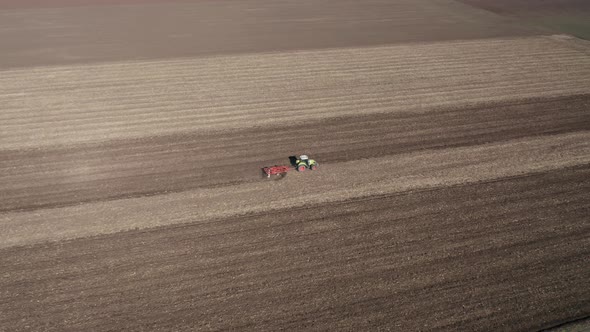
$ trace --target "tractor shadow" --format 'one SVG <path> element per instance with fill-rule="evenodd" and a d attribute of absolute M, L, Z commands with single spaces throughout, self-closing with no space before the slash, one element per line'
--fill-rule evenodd
<path fill-rule="evenodd" d="M 295 156 L 289 156 L 289 158 L 291 166 L 295 167 L 297 166 L 297 162 L 298 158 Z"/>

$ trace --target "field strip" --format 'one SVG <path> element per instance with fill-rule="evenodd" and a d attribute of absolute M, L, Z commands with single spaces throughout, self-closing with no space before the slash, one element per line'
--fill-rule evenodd
<path fill-rule="evenodd" d="M 573 95 L 590 92 L 590 57 L 585 53 L 554 37 L 521 38 L 444 42 L 387 46 L 224 56 L 204 58 L 29 68 L 0 72 L 0 149 L 12 149 L 188 132 L 205 132 L 284 123 L 289 120 L 301 122 L 341 116 L 393 112 L 419 112 L 427 108 L 511 99 Z"/>
<path fill-rule="evenodd" d="M 173 194 L 99 202 L 60 208 L 0 214 L 0 247 L 7 247 L 111 233 L 136 228 L 143 228 L 190 222 L 205 222 L 228 216 L 301 206 L 318 203 L 339 201 L 370 196 L 497 179 L 502 178 L 590 163 L 590 132 L 581 132 L 530 139 L 515 140 L 502 143 L 433 151 L 323 165 L 321 172 L 305 174 L 294 173 L 279 181 L 263 180 L 259 182 L 220 188 L 202 189 Z"/>
<path fill-rule="evenodd" d="M 79 111 L 76 119 L 70 121 L 84 121 L 106 119 L 120 120 L 129 115 L 149 117 L 153 116 L 152 112 L 166 108 L 170 108 L 168 115 L 172 112 L 181 115 L 195 113 L 195 109 L 204 109 L 214 105 L 218 111 L 212 114 L 197 114 L 202 117 L 215 117 L 240 113 L 244 114 L 251 113 L 253 107 L 281 109 L 286 104 L 301 105 L 321 103 L 325 105 L 341 105 L 349 101 L 351 94 L 355 96 L 362 102 L 381 101 L 385 102 L 398 100 L 400 101 L 408 95 L 422 96 L 430 91 L 437 91 L 438 85 L 420 78 L 409 77 L 407 82 L 414 82 L 412 89 L 402 88 L 396 88 L 399 97 L 383 98 L 383 93 L 392 88 L 391 84 L 385 83 L 377 85 L 357 79 L 354 91 L 347 90 L 335 92 L 329 95 L 323 94 L 312 95 L 307 91 L 305 100 L 291 96 L 279 98 L 271 97 L 263 101 L 256 101 L 238 104 L 237 97 L 227 96 L 222 103 L 210 105 L 208 101 L 203 101 L 198 108 L 193 107 L 191 101 L 185 101 L 178 92 L 170 92 L 169 96 L 172 100 L 168 102 L 155 103 L 143 100 L 148 94 L 133 95 L 128 98 L 138 98 L 138 102 L 129 102 L 124 105 L 114 105 L 107 110 L 89 109 L 85 112 Z M 482 88 L 487 88 L 492 83 L 500 86 L 505 82 L 509 82 L 509 86 L 517 84 L 530 84 L 530 79 L 539 78 L 537 74 L 515 74 L 499 76 L 495 76 L 496 70 L 488 68 L 478 72 L 482 75 L 488 75 L 488 79 L 485 83 L 472 75 L 466 75 L 463 82 L 471 85 L 463 91 L 472 92 Z M 43 116 L 39 117 L 32 115 L 22 114 L 25 110 L 16 108 L 11 111 L 5 111 L 0 114 L 0 120 L 10 120 L 12 126 L 18 126 L 34 120 L 38 124 L 61 121 L 62 116 L 56 104 L 47 104 Z M 549 76 L 561 74 L 561 69 L 548 69 L 544 74 Z M 380 81 L 399 73 L 393 72 L 385 73 L 381 72 Z M 440 79 L 449 79 L 458 75 L 452 74 L 446 74 L 436 77 Z M 100 98 L 89 98 L 88 101 L 101 102 Z M 125 115 L 113 114 L 115 111 L 125 112 Z M 8 103 L 3 105 L 7 107 L 12 104 Z M 569 84 L 580 84 L 574 81 Z M 540 81 L 538 85 L 545 86 Z M 267 86 L 271 89 L 272 85 Z"/>

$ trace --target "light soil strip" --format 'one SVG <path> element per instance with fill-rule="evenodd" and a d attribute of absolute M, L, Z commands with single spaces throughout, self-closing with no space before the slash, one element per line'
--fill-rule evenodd
<path fill-rule="evenodd" d="M 331 117 L 389 112 L 418 112 L 438 106 L 456 106 L 511 99 L 570 95 L 590 92 L 590 57 L 577 45 L 571 48 L 568 41 L 554 37 L 523 38 L 445 42 L 374 47 L 245 55 L 162 61 L 146 61 L 20 69 L 0 72 L 0 149 L 13 149 L 187 132 L 205 132 L 257 126 L 310 121 Z"/>
<path fill-rule="evenodd" d="M 214 219 L 237 215 L 366 197 L 381 194 L 387 194 L 496 179 L 590 163 L 590 132 L 581 132 L 530 139 L 516 140 L 503 143 L 416 153 L 397 156 L 354 161 L 322 166 L 321 171 L 301 174 L 294 173 L 279 181 L 262 179 L 256 183 L 209 189 L 201 189 L 152 197 L 134 198 L 51 209 L 44 209 L 27 212 L 11 212 L 0 215 L 0 247 L 6 247 L 105 234 L 137 228 L 143 228 L 191 222 L 221 222 Z"/>

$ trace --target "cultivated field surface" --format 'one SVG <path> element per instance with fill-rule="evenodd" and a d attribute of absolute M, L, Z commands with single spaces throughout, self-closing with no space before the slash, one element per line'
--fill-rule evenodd
<path fill-rule="evenodd" d="M 14 149 L 44 145 L 60 145 L 99 140 L 128 138 L 184 132 L 206 132 L 257 126 L 279 126 L 288 123 L 314 121 L 327 118 L 385 113 L 400 114 L 420 113 L 431 107 L 466 105 L 509 99 L 570 95 L 590 92 L 590 47 L 580 48 L 557 37 L 524 38 L 467 41 L 263 54 L 235 56 L 221 56 L 183 60 L 49 67 L 6 70 L 0 78 L 0 102 L 6 109 L 0 116 L 0 133 L 4 149 Z"/>
<path fill-rule="evenodd" d="M 538 29 L 524 26 L 513 20 L 451 0 L 307 0 L 291 1 L 249 0 L 199 0 L 195 1 L 133 0 L 58 0 L 54 1 L 26 0 L 0 0 L 0 38 L 3 46 L 0 55 L 0 68 L 35 65 L 81 63 L 102 61 L 149 59 L 167 57 L 189 57 L 225 53 L 249 53 L 253 52 L 363 46 L 405 42 L 484 38 L 533 34 Z"/>
<path fill-rule="evenodd" d="M 511 18 L 449 0 L 335 1 L 276 1 L 264 0 L 179 2 L 115 0 L 91 6 L 91 1 L 0 1 L 0 41 L 8 47 L 0 53 L 0 331 L 126 331 L 263 330 L 536 331 L 575 321 L 583 328 L 590 311 L 590 81 L 590 47 L 587 42 L 568 35 L 543 35 Z M 266 179 L 260 167 L 289 163 L 289 157 L 305 153 L 319 161 L 321 169 Z"/>

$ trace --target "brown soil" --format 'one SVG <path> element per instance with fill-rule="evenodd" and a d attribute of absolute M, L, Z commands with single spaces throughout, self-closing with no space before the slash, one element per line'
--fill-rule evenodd
<path fill-rule="evenodd" d="M 450 0 L 200 1 L 105 0 L 99 6 L 90 0 L 26 1 L 0 0 L 0 325 L 0 331 L 361 330 L 437 331 L 540 330 L 589 316 L 590 198 L 590 53 L 587 45 L 565 37 L 524 37 L 539 33 L 506 18 Z M 260 177 L 260 166 L 288 163 L 288 156 L 306 152 L 321 162 L 321 170 L 269 180 Z"/>
<path fill-rule="evenodd" d="M 55 8 L 89 6 L 95 7 L 100 6 L 111 6 L 134 5 L 142 5 L 158 3 L 174 3 L 203 2 L 207 2 L 202 0 L 193 1 L 189 0 L 99 0 L 101 1 L 93 0 L 54 0 L 50 1 L 42 0 L 0 0 L 0 9 L 35 8 Z"/>
<path fill-rule="evenodd" d="M 590 166 L 490 182 L 288 210 L 241 218 L 131 232 L 67 242 L 1 250 L 0 307 L 0 326 L 15 330 L 216 330 L 221 329 L 244 330 L 373 330 L 379 328 L 402 330 L 536 330 L 583 316 L 590 311 L 587 262 L 590 252 L 588 216 L 590 212 Z"/>
<path fill-rule="evenodd" d="M 528 14 L 536 12 L 551 12 L 555 13 L 564 12 L 586 11 L 590 10 L 590 3 L 585 0 L 458 0 L 461 2 L 486 9 L 501 14 Z"/>
<path fill-rule="evenodd" d="M 78 65 L 10 70 L 0 74 L 0 103 L 4 109 L 0 116 L 0 135 L 3 149 L 38 148 L 42 146 L 77 144 L 83 142 L 173 134 L 281 126 L 287 123 L 312 123 L 321 119 L 364 114 L 427 112 L 445 106 L 454 107 L 499 101 L 590 93 L 590 48 L 576 44 L 575 40 L 551 37 L 532 37 L 487 40 L 459 41 L 374 47 L 224 56 L 202 58 Z"/>
<path fill-rule="evenodd" d="M 403 0 L 388 2 L 378 0 L 326 1 L 307 0 L 291 1 L 274 1 L 264 0 L 167 2 L 140 5 L 140 0 L 111 0 L 107 3 L 126 3 L 132 5 L 125 6 L 103 5 L 95 7 L 76 6 L 65 8 L 30 8 L 42 2 L 58 5 L 101 3 L 95 0 L 65 1 L 6 1 L 0 2 L 0 38 L 2 45 L 0 56 L 0 68 L 56 64 L 198 56 L 225 53 L 248 53 L 252 52 L 344 47 L 422 41 L 486 38 L 504 36 L 529 35 L 536 32 L 532 29 L 520 27 L 512 22 L 468 7 L 453 1 Z M 15 4 L 26 8 L 5 10 Z"/>

